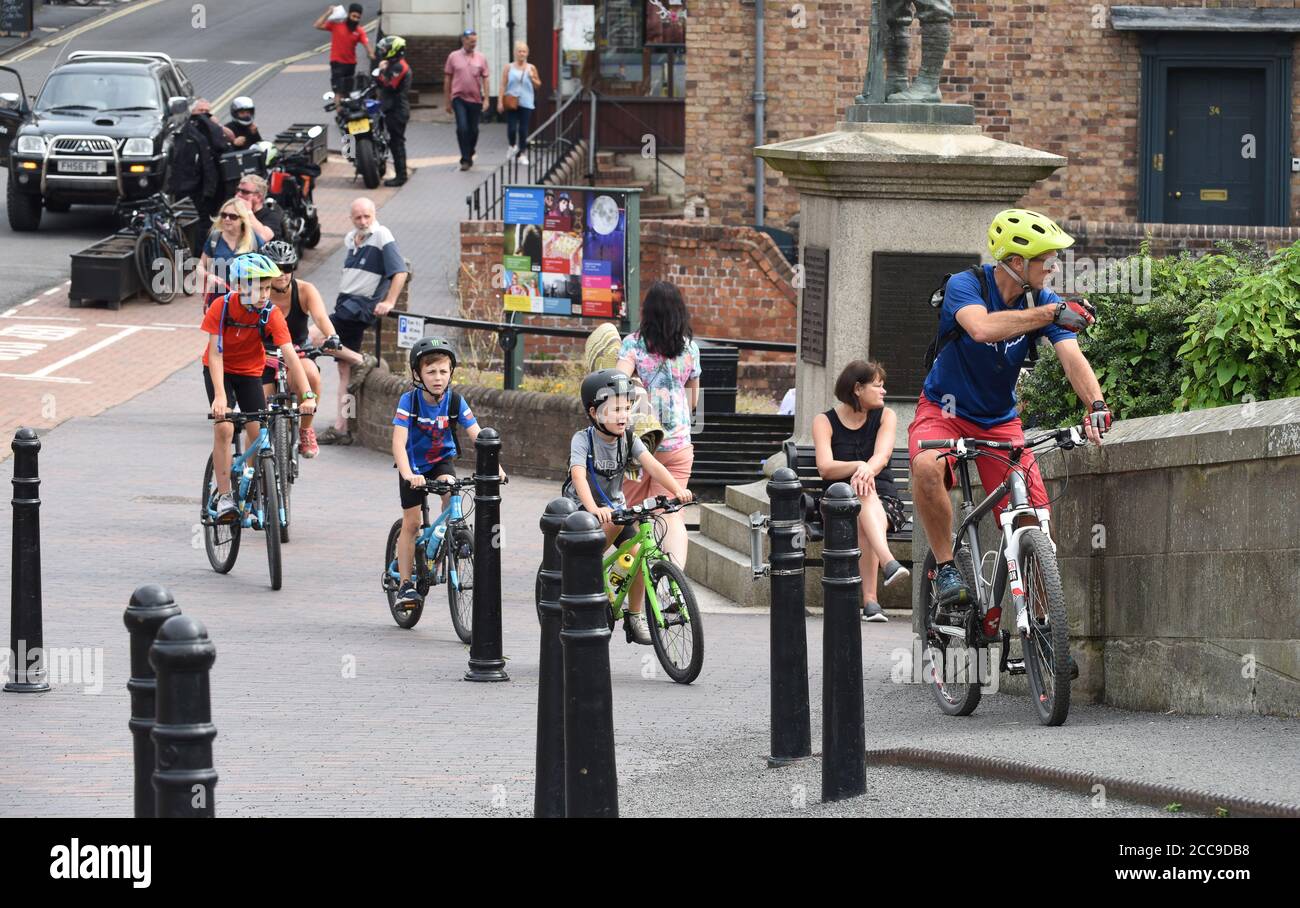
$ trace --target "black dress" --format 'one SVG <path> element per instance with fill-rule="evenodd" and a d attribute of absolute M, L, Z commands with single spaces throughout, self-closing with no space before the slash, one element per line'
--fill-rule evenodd
<path fill-rule="evenodd" d="M 869 461 L 875 453 L 875 448 L 884 410 L 883 408 L 872 410 L 863 426 L 855 430 L 847 428 L 840 419 L 834 407 L 824 412 L 832 427 L 831 452 L 836 461 Z M 891 469 L 887 464 L 875 477 L 876 494 L 880 499 L 889 520 L 891 533 L 898 531 L 905 523 L 904 507 L 899 496 Z"/>

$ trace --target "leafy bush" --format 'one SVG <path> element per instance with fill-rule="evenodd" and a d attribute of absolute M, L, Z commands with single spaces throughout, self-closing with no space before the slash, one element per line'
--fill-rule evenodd
<path fill-rule="evenodd" d="M 1300 393 L 1300 243 L 1268 258 L 1258 246 L 1221 243 L 1218 252 L 1197 258 L 1188 253 L 1161 259 L 1151 257 L 1148 246 L 1119 266 L 1129 273 L 1150 273 L 1150 296 L 1136 292 L 1088 294 L 1098 311 L 1098 321 L 1079 341 L 1098 377 L 1105 397 L 1117 418 L 1132 418 L 1240 402 L 1247 393 L 1259 401 Z M 1026 425 L 1063 425 L 1079 421 L 1083 407 L 1066 379 L 1053 352 L 1044 349 L 1035 368 L 1023 375 L 1018 389 Z"/>

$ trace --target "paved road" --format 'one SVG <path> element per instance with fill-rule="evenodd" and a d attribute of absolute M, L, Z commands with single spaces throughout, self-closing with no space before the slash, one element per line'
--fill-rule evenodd
<path fill-rule="evenodd" d="M 190 365 L 140 397 L 93 418 L 72 419 L 47 435 L 41 462 L 46 644 L 102 651 L 101 693 L 68 682 L 40 697 L 0 696 L 0 814 L 126 814 L 130 809 L 126 634 L 120 616 L 133 587 L 152 580 L 170 587 L 184 610 L 205 622 L 219 650 L 212 683 L 221 815 L 527 815 L 531 809 L 537 668 L 532 576 L 540 555 L 536 521 L 555 484 L 519 479 L 505 488 L 504 642 L 512 683 L 474 686 L 461 680 L 467 657 L 435 592 L 420 626 L 405 632 L 393 626 L 376 581 L 385 531 L 397 515 L 390 458 L 357 448 L 324 450 L 307 468 L 293 500 L 298 523 L 286 554 L 284 590 L 268 590 L 262 537 L 250 533 L 232 574 L 211 572 L 194 525 L 202 466 L 210 445 L 198 367 Z M 1111 799 L 1103 811 L 1079 795 L 901 769 L 870 769 L 871 797 L 835 807 L 818 806 L 817 763 L 773 774 L 762 767 L 767 743 L 766 616 L 726 610 L 708 612 L 706 669 L 695 684 L 683 688 L 662 677 L 649 649 L 611 643 L 618 759 L 625 814 L 636 815 L 866 814 L 871 815 L 1160 815 L 1160 811 Z M 920 744 L 1296 802 L 1300 799 L 1297 721 L 1155 715 L 1079 706 L 1063 729 L 1041 729 L 1021 698 L 989 697 L 971 719 L 940 717 L 926 690 L 890 683 L 891 651 L 907 644 L 908 627 L 897 621 L 863 627 L 869 747 Z M 808 620 L 812 703 L 821 702 L 821 622 Z M 0 467 L 0 488 L 9 480 L 12 459 Z"/>
<path fill-rule="evenodd" d="M 50 70 L 71 51 L 85 49 L 133 51 L 160 50 L 171 54 L 189 75 L 199 93 L 214 98 L 264 64 L 321 45 L 329 36 L 309 26 L 324 6 L 315 0 L 284 0 L 271 4 L 247 0 L 227 0 L 203 5 L 206 12 L 205 28 L 197 28 L 191 0 L 139 0 L 123 10 L 126 14 L 15 64 L 30 94 L 37 94 Z M 0 235 L 4 235 L 6 262 L 24 262 L 22 269 L 8 269 L 4 286 L 0 288 L 0 309 L 17 304 L 68 277 L 69 255 L 114 230 L 110 208 L 76 208 L 64 215 L 46 213 L 37 233 L 16 233 L 9 230 L 6 213 L 0 207 Z M 6 73 L 0 79 L 13 81 Z M 217 112 L 224 119 L 228 111 Z"/>

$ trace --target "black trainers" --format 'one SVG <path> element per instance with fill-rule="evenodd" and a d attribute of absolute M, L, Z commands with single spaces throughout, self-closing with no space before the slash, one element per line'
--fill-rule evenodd
<path fill-rule="evenodd" d="M 873 600 L 869 600 L 864 605 L 862 609 L 862 620 L 867 622 L 878 623 L 887 622 L 888 618 L 884 613 L 879 603 Z"/>
<path fill-rule="evenodd" d="M 890 560 L 884 568 L 884 576 L 883 585 L 888 586 L 895 582 L 906 578 L 910 576 L 910 571 L 896 560 Z"/>
<path fill-rule="evenodd" d="M 414 583 L 410 580 L 404 581 L 399 589 L 397 597 L 397 604 L 408 607 L 412 607 L 420 603 L 422 599 Z"/>

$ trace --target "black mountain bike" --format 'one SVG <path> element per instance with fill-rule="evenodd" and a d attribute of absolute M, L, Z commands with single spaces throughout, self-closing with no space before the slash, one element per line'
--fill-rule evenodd
<path fill-rule="evenodd" d="M 1046 508 L 1035 508 L 1030 502 L 1021 460 L 1024 452 L 1049 446 L 1065 450 L 1088 443 L 1082 426 L 1050 431 L 1027 439 L 1024 444 L 968 438 L 922 441 L 920 449 L 951 449 L 941 456 L 954 460 L 961 498 L 958 527 L 953 537 L 954 562 L 976 601 L 964 610 L 940 611 L 935 590 L 936 561 L 928 552 L 923 566 L 929 582 L 924 591 L 925 662 L 922 673 L 942 711 L 950 716 L 971 715 L 981 700 L 982 685 L 995 681 L 991 645 L 1001 643 L 998 673 L 1028 674 L 1030 693 L 1042 725 L 1060 726 L 1068 717 L 1071 681 L 1078 671 L 1069 655 L 1068 617 Z M 980 456 L 992 456 L 1011 467 L 1004 481 L 978 505 L 974 505 L 969 465 Z M 1009 503 L 1000 516 L 1002 537 L 990 573 L 980 549 L 977 525 L 1009 491 Z M 1010 632 L 1001 630 L 1001 599 L 1009 586 L 1024 659 L 1010 660 Z"/>
<path fill-rule="evenodd" d="M 145 292 L 157 303 L 166 304 L 173 301 L 183 285 L 184 267 L 188 255 L 187 244 L 174 212 L 163 193 L 158 193 L 140 200 L 122 204 L 119 213 L 126 224 L 126 229 L 136 235 L 134 262 L 138 277 Z"/>

